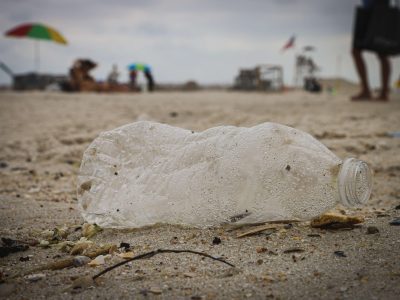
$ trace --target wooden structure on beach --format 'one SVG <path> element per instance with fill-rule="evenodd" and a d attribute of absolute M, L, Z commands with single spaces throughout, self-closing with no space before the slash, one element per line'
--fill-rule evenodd
<path fill-rule="evenodd" d="M 255 91 L 281 91 L 283 88 L 283 70 L 281 66 L 277 65 L 263 64 L 264 65 L 259 65 L 252 69 L 240 69 L 238 75 L 235 79 L 234 87 L 233 88 L 238 90 Z"/>
<path fill-rule="evenodd" d="M 33 72 L 20 74 L 16 74 L 4 63 L 0 61 L 0 69 L 10 76 L 12 80 L 12 86 L 14 90 L 22 91 L 27 90 L 43 90 L 47 89 L 52 86 L 56 87 L 67 80 L 68 80 L 68 77 L 64 75 L 44 74 Z"/>

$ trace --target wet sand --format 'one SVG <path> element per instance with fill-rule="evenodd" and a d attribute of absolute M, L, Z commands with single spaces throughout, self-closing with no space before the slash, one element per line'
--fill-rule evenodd
<path fill-rule="evenodd" d="M 198 131 L 219 125 L 250 126 L 264 122 L 277 122 L 309 132 L 340 157 L 354 156 L 367 161 L 374 171 L 374 187 L 371 199 L 367 206 L 360 209 L 337 208 L 348 214 L 362 214 L 366 221 L 352 230 L 324 230 L 311 228 L 307 222 L 279 228 L 273 233 L 267 231 L 257 235 L 237 239 L 237 232 L 221 228 L 202 230 L 165 225 L 131 231 L 104 230 L 91 238 L 96 244 L 128 242 L 134 253 L 138 254 L 158 248 L 191 249 L 222 257 L 234 264 L 236 269 L 192 254 L 162 254 L 150 259 L 138 261 L 112 271 L 99 278 L 96 287 L 65 291 L 75 276 L 95 273 L 122 259 L 115 255 L 104 266 L 92 267 L 86 266 L 53 271 L 40 271 L 45 277 L 35 282 L 23 277 L 12 280 L 7 278 L 25 270 L 70 256 L 54 247 L 46 248 L 36 247 L 0 258 L 0 276 L 7 282 L 0 284 L 0 295 L 12 299 L 68 298 L 87 299 L 143 298 L 168 299 L 233 299 L 298 298 L 396 299 L 400 292 L 400 226 L 390 226 L 389 222 L 400 216 L 400 210 L 394 208 L 400 204 L 400 138 L 391 137 L 388 132 L 400 131 L 400 95 L 394 95 L 389 103 L 354 103 L 347 100 L 353 89 L 343 88 L 336 94 L 309 94 L 299 90 L 279 94 L 216 92 L 211 91 L 108 95 L 102 94 L 16 93 L 0 92 L 0 236 L 24 240 L 28 238 L 42 239 L 41 231 L 65 225 L 71 228 L 84 222 L 78 211 L 76 196 L 76 177 L 83 151 L 100 132 L 139 120 L 153 120 Z M 367 226 L 376 226 L 380 232 L 367 235 Z M 68 239 L 79 239 L 80 230 L 69 235 Z M 214 237 L 220 237 L 221 243 L 216 245 L 212 243 Z M 292 248 L 299 248 L 298 252 L 284 253 Z M 343 251 L 344 256 L 339 255 L 334 251 Z M 29 261 L 19 261 L 29 255 Z"/>

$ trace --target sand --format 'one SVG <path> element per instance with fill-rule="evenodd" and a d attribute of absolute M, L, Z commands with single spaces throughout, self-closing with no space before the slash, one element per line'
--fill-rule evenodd
<path fill-rule="evenodd" d="M 400 216 L 400 210 L 394 208 L 400 204 L 400 139 L 388 136 L 388 132 L 400 131 L 400 95 L 394 95 L 389 103 L 354 103 L 347 101 L 352 89 L 343 88 L 334 94 L 311 94 L 300 91 L 293 91 L 277 94 L 199 91 L 144 94 L 71 94 L 33 92 L 25 93 L 1 92 L 0 98 L 0 236 L 19 239 L 40 238 L 40 232 L 57 227 L 81 225 L 84 221 L 78 212 L 75 182 L 83 151 L 100 132 L 138 120 L 152 120 L 195 130 L 202 130 L 219 125 L 250 126 L 268 121 L 282 123 L 311 133 L 341 158 L 352 156 L 368 161 L 374 171 L 374 186 L 370 203 L 361 209 L 344 209 L 346 214 L 362 214 L 366 220 L 358 227 L 351 230 L 326 230 L 311 228 L 307 222 L 288 226 L 273 233 L 269 231 L 253 236 L 237 239 L 237 232 L 221 228 L 202 230 L 165 225 L 131 231 L 104 230 L 91 239 L 97 244 L 128 242 L 136 255 L 156 248 L 191 249 L 222 257 L 234 264 L 235 268 L 190 254 L 163 254 L 148 260 L 136 261 L 102 276 L 95 287 L 73 290 L 67 290 L 75 276 L 98 273 L 104 266 L 93 267 L 85 266 L 54 271 L 46 270 L 38 272 L 45 276 L 34 283 L 22 276 L 10 281 L 9 277 L 34 267 L 70 256 L 53 247 L 47 248 L 36 247 L 0 258 L 0 275 L 7 282 L 0 284 L 0 296 L 12 299 L 92 299 L 140 298 L 171 299 L 223 299 L 308 298 L 396 299 L 400 293 L 400 226 L 390 226 L 389 222 Z M 379 233 L 367 234 L 367 226 L 377 226 Z M 122 259 L 114 255 L 105 267 Z M 302 252 L 288 253 L 284 250 L 300 248 Z M 214 236 L 221 239 L 221 244 L 213 245 Z M 79 238 L 79 230 L 68 239 Z M 334 251 L 343 251 L 345 256 L 338 256 Z M 29 255 L 29 261 L 19 261 Z"/>

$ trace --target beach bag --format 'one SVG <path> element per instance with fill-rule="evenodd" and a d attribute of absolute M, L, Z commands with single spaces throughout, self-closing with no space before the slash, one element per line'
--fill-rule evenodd
<path fill-rule="evenodd" d="M 400 10 L 398 7 L 394 7 L 382 5 L 376 5 L 371 8 L 357 7 L 355 19 L 354 30 L 353 47 L 359 49 L 363 49 L 387 55 L 395 55 L 400 54 Z"/>

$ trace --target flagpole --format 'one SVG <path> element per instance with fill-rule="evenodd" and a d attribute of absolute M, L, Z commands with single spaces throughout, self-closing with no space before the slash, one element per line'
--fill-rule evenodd
<path fill-rule="evenodd" d="M 292 48 L 296 49 L 296 42 L 295 44 L 296 35 L 292 35 L 288 42 L 285 44 L 281 50 L 281 52 L 282 52 L 290 48 Z M 296 76 L 297 78 L 296 71 L 297 70 L 296 63 L 296 50 L 294 50 L 294 55 L 295 59 L 294 68 L 293 82 L 294 88 L 296 85 Z"/>
<path fill-rule="evenodd" d="M 336 60 L 336 89 L 339 90 L 340 88 L 340 84 L 341 68 L 341 56 L 342 55 L 338 54 Z"/>
<path fill-rule="evenodd" d="M 296 88 L 298 87 L 299 75 L 297 63 L 298 52 L 297 51 L 297 45 L 295 42 L 294 47 L 294 75 L 293 80 L 294 80 L 293 84 L 294 88 Z"/>
<path fill-rule="evenodd" d="M 297 63 L 296 59 L 297 55 L 296 53 L 296 49 L 294 49 L 294 67 L 293 82 L 293 87 L 296 88 L 297 86 L 298 75 L 297 72 Z"/>

